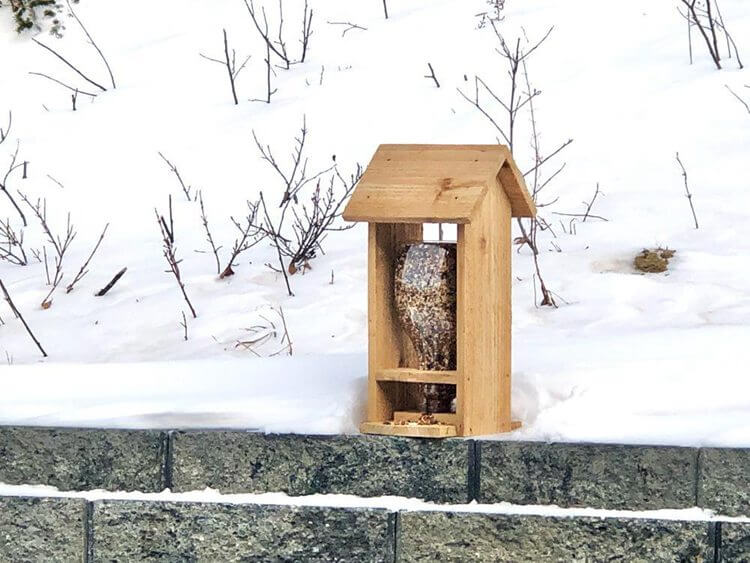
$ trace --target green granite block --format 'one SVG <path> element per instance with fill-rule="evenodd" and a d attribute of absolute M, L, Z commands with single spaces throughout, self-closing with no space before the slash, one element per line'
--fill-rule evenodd
<path fill-rule="evenodd" d="M 516 504 L 534 504 L 636 510 L 671 508 L 683 508 L 695 506 L 695 496 L 697 461 L 697 448 L 669 447 L 523 442 L 483 441 L 478 443 L 480 450 L 480 470 L 479 501 L 483 503 L 509 502 Z"/>
<path fill-rule="evenodd" d="M 167 435 L 160 431 L 113 430 L 22 427 L 0 427 L 0 482 L 11 484 L 41 484 L 74 491 L 97 489 L 129 491 L 157 492 L 165 488 L 165 474 Z"/>
<path fill-rule="evenodd" d="M 577 517 L 560 518 L 554 517 L 435 512 L 401 512 L 399 516 L 397 547 L 397 559 L 400 563 L 415 562 L 519 562 L 584 561 L 589 562 L 610 561 L 647 562 L 670 561 L 713 561 L 713 549 L 708 542 L 708 523 L 679 521 Z"/>
<path fill-rule="evenodd" d="M 285 492 L 291 495 L 305 495 L 319 493 L 333 493 L 366 496 L 394 495 L 420 498 L 437 502 L 463 503 L 468 501 L 468 474 L 470 442 L 463 440 L 426 440 L 377 436 L 322 436 L 265 434 L 246 432 L 218 431 L 194 432 L 174 432 L 172 438 L 174 491 L 200 490 L 209 487 L 230 493 L 253 492 Z"/>
<path fill-rule="evenodd" d="M 0 497 L 0 562 L 37 562 L 41 563 L 64 562 L 80 562 L 84 561 L 85 545 L 85 501 L 81 499 L 38 497 Z"/>
<path fill-rule="evenodd" d="M 91 554 L 93 561 L 172 561 L 221 562 L 244 561 L 248 562 L 287 561 L 339 562 L 347 561 L 366 562 L 393 562 L 395 514 L 382 510 L 284 506 L 126 501 L 98 501 L 94 503 Z"/>
<path fill-rule="evenodd" d="M 750 516 L 750 449 L 705 448 L 700 450 L 699 463 L 698 494 L 698 506 L 713 510 L 720 514 L 731 516 Z"/>

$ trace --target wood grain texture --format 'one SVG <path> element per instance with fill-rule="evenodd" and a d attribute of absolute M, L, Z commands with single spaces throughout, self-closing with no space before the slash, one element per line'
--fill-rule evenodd
<path fill-rule="evenodd" d="M 536 211 L 521 174 L 506 147 L 499 145 L 381 145 L 360 182 L 344 214 L 345 219 L 370 221 L 368 245 L 368 306 L 369 364 L 367 421 L 360 426 L 363 432 L 382 434 L 426 437 L 469 436 L 511 431 L 521 424 L 511 420 L 511 221 L 513 216 L 534 216 Z M 455 372 L 425 372 L 415 368 L 418 363 L 413 346 L 402 330 L 394 305 L 394 271 L 398 250 L 403 243 L 421 240 L 423 222 L 452 222 L 458 224 L 457 257 L 457 368 Z M 440 413 L 448 425 L 400 426 L 384 423 L 390 420 L 410 420 L 418 403 L 418 383 L 447 383 L 456 385 L 457 413 Z"/>
<path fill-rule="evenodd" d="M 419 223 L 438 222 L 469 223 L 489 190 L 504 189 L 509 200 L 513 216 L 529 217 L 535 215 L 535 207 L 527 189 L 522 175 L 513 162 L 509 150 L 504 145 L 380 145 L 364 173 L 343 214 L 344 219 L 351 221 Z"/>
<path fill-rule="evenodd" d="M 395 411 L 392 419 L 396 422 L 409 421 L 418 421 L 422 413 L 419 411 Z M 432 415 L 434 419 L 442 423 L 457 426 L 457 415 L 454 413 L 435 413 Z"/>
<path fill-rule="evenodd" d="M 456 384 L 457 380 L 457 371 L 438 371 L 422 370 L 411 368 L 393 368 L 391 369 L 381 369 L 374 375 L 378 381 L 393 381 L 413 383 L 425 383 Z"/>
<path fill-rule="evenodd" d="M 452 425 L 441 424 L 433 425 L 398 425 L 374 422 L 365 422 L 360 425 L 360 431 L 364 433 L 380 434 L 384 435 L 414 437 L 421 438 L 444 438 L 456 436 L 456 427 Z"/>
<path fill-rule="evenodd" d="M 381 421 L 390 420 L 396 407 L 404 401 L 400 395 L 408 390 L 400 388 L 397 383 L 379 383 L 375 375 L 384 369 L 397 368 L 405 362 L 404 357 L 409 351 L 403 342 L 400 326 L 393 303 L 394 295 L 394 273 L 396 253 L 399 245 L 405 242 L 421 239 L 421 225 L 385 224 L 370 224 L 368 239 L 368 368 L 369 372 L 368 385 L 368 401 L 367 420 L 372 421 Z"/>
<path fill-rule="evenodd" d="M 472 225 L 459 225 L 458 234 L 457 309 L 457 365 L 459 374 L 457 392 L 458 434 L 463 435 L 492 434 L 510 429 L 510 347 L 511 342 L 510 263 L 511 240 L 509 202 L 502 191 L 492 191 Z"/>

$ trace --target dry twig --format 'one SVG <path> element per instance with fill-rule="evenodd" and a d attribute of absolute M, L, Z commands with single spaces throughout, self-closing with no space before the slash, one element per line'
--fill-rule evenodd
<path fill-rule="evenodd" d="M 50 47 L 39 41 L 35 38 L 31 38 L 34 42 L 46 50 L 51 53 L 60 60 L 82 78 L 87 82 L 94 86 L 102 91 L 108 90 L 103 86 L 97 82 L 87 76 L 74 65 L 64 57 L 56 51 Z"/>
<path fill-rule="evenodd" d="M 207 215 L 205 211 L 204 203 L 201 190 L 197 191 L 201 214 L 201 220 L 205 230 L 207 239 L 215 259 L 217 270 L 217 274 L 221 274 L 221 268 L 219 254 L 221 247 L 217 247 L 213 239 L 208 223 Z"/>
<path fill-rule="evenodd" d="M 236 90 L 236 79 L 244 68 L 252 55 L 248 55 L 238 68 L 236 62 L 236 53 L 234 49 L 232 49 L 232 53 L 230 58 L 228 41 L 226 29 L 223 29 L 224 60 L 215 59 L 202 54 L 199 55 L 208 60 L 219 64 L 226 67 L 229 79 L 230 87 L 233 98 L 234 104 L 238 105 L 238 100 Z"/>
<path fill-rule="evenodd" d="M 233 217 L 229 217 L 239 232 L 239 238 L 235 239 L 232 249 L 232 253 L 225 268 L 219 272 L 221 279 L 234 275 L 233 267 L 240 254 L 248 250 L 259 243 L 267 234 L 263 228 L 257 225 L 256 219 L 259 203 L 252 203 L 247 201 L 248 211 L 243 225 Z"/>
<path fill-rule="evenodd" d="M 278 308 L 274 307 L 268 307 L 270 314 L 258 313 L 260 320 L 255 324 L 244 329 L 249 333 L 249 337 L 237 341 L 234 348 L 241 348 L 252 353 L 261 358 L 262 347 L 267 343 L 278 340 L 280 348 L 267 355 L 268 356 L 276 356 L 285 353 L 290 356 L 293 354 L 293 347 L 283 309 L 280 305 Z M 270 317 L 277 317 L 275 321 Z"/>
<path fill-rule="evenodd" d="M 730 93 L 745 107 L 746 111 L 750 114 L 750 104 L 742 98 L 727 85 L 725 83 L 725 86 Z M 748 87 L 747 85 L 746 88 Z"/>
<path fill-rule="evenodd" d="M 352 30 L 359 30 L 366 31 L 367 28 L 357 24 L 351 22 L 345 21 L 347 22 L 339 21 L 326 21 L 330 25 L 336 25 L 347 26 L 343 29 L 341 37 L 345 37 L 346 33 Z"/>
<path fill-rule="evenodd" d="M 436 77 L 434 70 L 430 62 L 428 62 L 428 67 L 430 71 L 430 74 L 424 76 L 425 78 L 432 79 L 435 83 L 438 89 L 439 87 L 440 89 L 440 84 L 437 78 Z"/>
<path fill-rule="evenodd" d="M 23 222 L 23 226 L 26 227 L 27 223 L 26 217 L 18 204 L 8 189 L 8 182 L 13 172 L 20 169 L 24 170 L 23 178 L 27 175 L 25 173 L 27 162 L 18 162 L 18 155 L 20 148 L 20 141 L 17 141 L 15 150 L 11 157 L 11 160 L 0 184 L 0 189 L 6 196 L 13 206 Z"/>
<path fill-rule="evenodd" d="M 14 315 L 22 322 L 27 332 L 38 348 L 44 357 L 48 356 L 46 352 L 36 337 L 33 333 L 22 315 L 13 302 L 7 289 L 1 278 L 0 281 L 0 288 L 4 295 L 5 299 Z"/>
<path fill-rule="evenodd" d="M 159 214 L 158 209 L 154 209 L 155 213 L 162 237 L 162 246 L 163 254 L 169 266 L 167 273 L 172 273 L 176 280 L 184 299 L 190 310 L 193 318 L 197 318 L 196 312 L 186 292 L 186 288 L 181 276 L 181 272 L 179 266 L 182 261 L 176 258 L 176 249 L 174 243 L 174 231 L 167 228 L 165 218 Z M 173 225 L 173 220 L 170 207 L 170 224 Z"/>
<path fill-rule="evenodd" d="M 182 316 L 182 320 L 180 324 L 183 327 L 184 331 L 184 340 L 188 342 L 188 327 L 186 317 L 184 311 L 181 311 Z"/>
<path fill-rule="evenodd" d="M 50 243 L 55 251 L 54 261 L 55 265 L 54 275 L 50 281 L 47 265 L 46 248 L 44 248 L 45 258 L 45 266 L 47 273 L 47 281 L 52 287 L 41 303 L 42 309 L 48 309 L 52 304 L 51 296 L 60 284 L 64 276 L 63 269 L 63 261 L 70 246 L 77 234 L 71 222 L 71 216 L 68 212 L 65 233 L 63 237 L 54 235 L 47 219 L 47 204 L 46 199 L 37 199 L 36 203 L 32 203 L 25 194 L 19 192 L 21 199 L 30 207 L 40 223 L 49 243 Z"/>
<path fill-rule="evenodd" d="M 96 293 L 95 296 L 100 297 L 106 295 L 112 288 L 120 279 L 127 271 L 127 267 L 124 267 L 113 277 L 107 285 Z"/>
<path fill-rule="evenodd" d="M 171 162 L 160 152 L 158 152 L 159 156 L 162 158 L 169 168 L 171 172 L 175 175 L 187 200 L 192 202 L 191 195 L 192 186 L 187 186 L 183 180 L 177 167 Z"/>
<path fill-rule="evenodd" d="M 74 288 L 75 284 L 79 282 L 87 274 L 89 270 L 87 269 L 90 262 L 101 244 L 109 226 L 109 223 L 107 223 L 104 228 L 97 242 L 92 251 L 86 260 L 83 264 L 73 280 L 66 288 L 66 293 L 70 293 Z"/>
<path fill-rule="evenodd" d="M 700 228 L 699 227 L 698 222 L 696 214 L 692 200 L 692 195 L 689 190 L 687 173 L 679 156 L 679 152 L 676 153 L 676 159 L 682 171 L 682 175 L 684 180 L 684 184 L 687 198 L 690 206 L 696 229 Z"/>
<path fill-rule="evenodd" d="M 67 5 L 72 16 L 78 24 L 88 39 L 90 44 L 94 47 L 105 66 L 109 75 L 113 90 L 116 89 L 116 85 L 112 70 L 105 56 L 73 9 L 69 0 L 66 0 Z"/>

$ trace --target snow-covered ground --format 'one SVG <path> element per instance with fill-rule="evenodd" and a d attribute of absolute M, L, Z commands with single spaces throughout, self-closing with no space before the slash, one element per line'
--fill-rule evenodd
<path fill-rule="evenodd" d="M 61 231 L 69 211 L 78 233 L 67 258 L 65 283 L 73 277 L 107 222 L 111 225 L 87 275 L 70 295 L 58 289 L 48 310 L 39 307 L 47 291 L 43 264 L 20 267 L 0 261 L 0 277 L 50 356 L 44 361 L 10 310 L 0 307 L 0 355 L 13 365 L 0 367 L 0 423 L 173 427 L 252 427 L 271 431 L 354 432 L 363 411 L 366 370 L 366 251 L 364 226 L 330 236 L 311 270 L 290 280 L 296 296 L 288 298 L 281 276 L 264 265 L 275 257 L 265 244 L 242 255 L 234 277 L 218 281 L 205 238 L 197 204 L 187 200 L 157 152 L 174 161 L 187 183 L 202 190 L 213 234 L 226 257 L 235 235 L 231 221 L 260 190 L 278 200 L 282 188 L 254 145 L 252 130 L 283 159 L 306 116 L 312 169 L 326 168 L 334 155 L 344 174 L 367 162 L 379 143 L 496 143 L 495 130 L 455 89 L 471 92 L 476 74 L 501 93 L 508 84 L 492 31 L 478 28 L 475 14 L 486 9 L 485 0 L 390 0 L 390 19 L 384 20 L 381 2 L 314 1 L 313 34 L 306 63 L 276 71 L 272 104 L 248 101 L 265 96 L 265 51 L 240 0 L 128 2 L 82 0 L 76 10 L 108 58 L 119 86 L 71 110 L 70 92 L 29 72 L 43 72 L 73 83 L 79 78 L 26 36 L 15 35 L 8 7 L 0 8 L 0 127 L 5 127 L 7 110 L 13 110 L 13 131 L 0 149 L 0 179 L 19 140 L 19 159 L 30 161 L 27 179 L 12 175 L 7 187 L 46 199 L 50 222 Z M 526 249 L 514 255 L 514 412 L 525 428 L 504 438 L 750 446 L 750 350 L 750 261 L 748 161 L 750 116 L 724 85 L 750 98 L 750 75 L 732 60 L 716 71 L 694 32 L 695 64 L 688 64 L 686 31 L 673 2 L 569 0 L 508 1 L 501 30 L 511 40 L 524 30 L 532 40 L 555 28 L 528 64 L 533 85 L 543 91 L 535 106 L 544 149 L 549 152 L 568 137 L 575 140 L 556 161 L 568 166 L 544 191 L 557 202 L 542 210 L 557 234 L 541 233 L 541 265 L 547 285 L 559 296 L 557 309 L 535 307 L 533 263 Z M 271 307 L 283 307 L 293 344 L 294 358 L 260 358 L 236 345 Z M 154 206 L 164 211 L 172 194 L 177 244 L 185 284 L 199 316 L 188 320 L 188 341 L 179 322 L 185 305 L 163 259 Z M 107 80 L 100 62 L 72 20 L 62 40 L 38 35 L 98 79 Z M 198 55 L 221 56 L 223 27 L 240 59 L 253 55 L 238 81 L 239 106 L 232 105 L 224 69 Z M 743 55 L 750 59 L 750 6 L 742 0 L 723 0 L 721 12 Z M 662 245 L 678 250 L 667 274 L 636 274 L 631 261 L 640 249 Z M 602 192 L 591 212 L 608 219 L 576 223 L 576 234 L 566 234 L 555 212 L 582 213 L 598 182 Z M 288 48 L 296 54 L 302 2 L 286 0 Z M 674 152 L 686 165 L 700 228 L 695 229 Z M 522 169 L 529 168 L 528 126 L 519 129 L 515 155 Z M 124 265 L 128 272 L 105 298 L 92 297 Z M 32 219 L 25 234 L 29 246 L 40 248 L 45 237 Z M 0 217 L 15 220 L 14 211 L 0 192 Z M 442 87 L 424 77 L 430 61 Z M 344 34 L 338 20 L 364 26 Z M 269 2 L 269 17 L 275 18 L 276 2 Z"/>

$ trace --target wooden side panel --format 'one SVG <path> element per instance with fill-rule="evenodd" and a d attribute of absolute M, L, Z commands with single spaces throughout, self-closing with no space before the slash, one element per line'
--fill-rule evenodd
<path fill-rule="evenodd" d="M 493 189 L 471 224 L 458 226 L 458 255 L 457 302 L 458 330 L 457 339 L 458 365 L 457 410 L 460 435 L 478 435 L 510 430 L 510 336 L 511 332 L 510 273 L 510 203 L 502 191 Z"/>
<path fill-rule="evenodd" d="M 368 408 L 367 419 L 372 422 L 390 420 L 394 410 L 400 405 L 398 383 L 392 382 L 378 383 L 376 376 L 380 370 L 400 367 L 404 360 L 404 346 L 401 341 L 401 333 L 393 305 L 393 274 L 397 249 L 400 243 L 415 240 L 421 240 L 421 225 L 390 224 L 370 224 L 368 239 L 368 372 Z"/>

